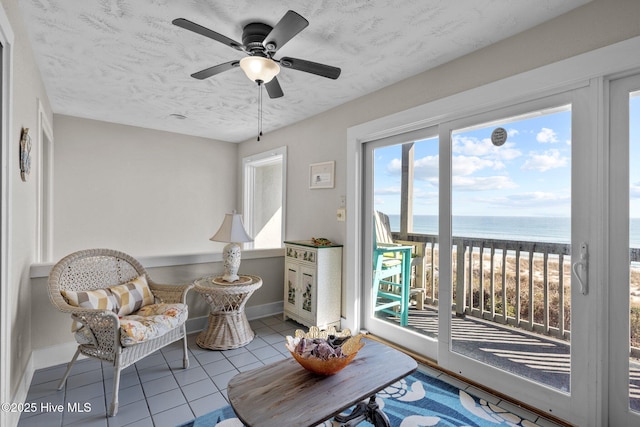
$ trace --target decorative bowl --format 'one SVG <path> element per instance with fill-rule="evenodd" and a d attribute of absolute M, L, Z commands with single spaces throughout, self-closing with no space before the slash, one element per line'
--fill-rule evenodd
<path fill-rule="evenodd" d="M 287 336 L 287 341 L 285 345 L 297 362 L 306 369 L 314 373 L 321 375 L 332 375 L 338 372 L 348 365 L 355 357 L 360 349 L 364 346 L 364 342 L 361 342 L 362 334 L 351 336 L 351 331 L 346 329 L 338 333 L 332 327 L 327 330 L 321 330 L 315 326 L 310 328 L 307 333 L 301 330 L 295 331 L 295 337 Z M 332 355 L 331 357 L 323 358 L 308 353 L 300 354 L 296 349 L 299 343 L 303 339 L 308 339 L 317 342 L 323 341 L 327 342 L 336 338 L 339 340 L 345 340 L 339 346 L 339 356 Z"/>

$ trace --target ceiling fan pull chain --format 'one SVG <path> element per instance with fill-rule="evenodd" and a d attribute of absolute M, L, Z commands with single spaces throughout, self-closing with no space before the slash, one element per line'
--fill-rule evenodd
<path fill-rule="evenodd" d="M 258 99 L 259 103 L 258 110 L 258 134 L 257 141 L 259 142 L 262 135 L 262 86 L 260 81 L 258 81 L 258 90 L 259 94 Z"/>

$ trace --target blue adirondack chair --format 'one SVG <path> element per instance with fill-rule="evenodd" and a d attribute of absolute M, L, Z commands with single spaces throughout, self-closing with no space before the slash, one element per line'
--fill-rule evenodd
<path fill-rule="evenodd" d="M 397 244 L 393 242 L 388 227 L 385 223 L 386 215 L 376 211 L 374 215 L 374 238 L 373 261 L 373 312 L 382 312 L 399 317 L 401 326 L 407 326 L 408 318 L 411 278 L 411 254 L 413 246 Z"/>

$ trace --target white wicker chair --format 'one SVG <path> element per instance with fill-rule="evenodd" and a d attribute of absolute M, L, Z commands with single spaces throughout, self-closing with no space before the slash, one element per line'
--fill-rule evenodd
<path fill-rule="evenodd" d="M 121 370 L 170 343 L 183 339 L 183 365 L 186 369 L 189 363 L 188 359 L 186 330 L 184 322 L 163 335 L 131 346 L 122 346 L 120 338 L 120 322 L 117 314 L 110 310 L 83 308 L 69 305 L 61 293 L 63 291 L 88 291 L 107 288 L 114 285 L 124 284 L 140 276 L 145 276 L 156 302 L 167 303 L 186 303 L 186 294 L 194 285 L 164 285 L 153 282 L 144 268 L 138 261 L 125 253 L 108 249 L 90 249 L 73 253 L 60 260 L 51 271 L 48 282 L 49 295 L 52 302 L 60 311 L 70 313 L 73 320 L 87 327 L 94 338 L 93 343 L 79 345 L 57 389 L 62 389 L 74 363 L 80 354 L 112 363 L 114 367 L 113 397 L 109 411 L 109 416 L 114 416 L 118 409 L 118 393 Z"/>

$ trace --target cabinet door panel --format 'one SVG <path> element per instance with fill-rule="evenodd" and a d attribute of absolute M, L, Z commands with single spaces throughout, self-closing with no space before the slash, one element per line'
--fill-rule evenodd
<path fill-rule="evenodd" d="M 298 292 L 297 289 L 299 286 L 299 280 L 298 276 L 300 267 L 298 265 L 291 263 L 286 263 L 286 268 L 285 272 L 286 276 L 286 280 L 284 294 L 284 310 L 294 315 L 297 311 Z"/>
<path fill-rule="evenodd" d="M 316 308 L 317 304 L 316 299 L 317 294 L 316 289 L 316 272 L 312 269 L 303 267 L 301 268 L 300 299 L 300 315 L 307 320 L 313 322 L 315 318 Z"/>

